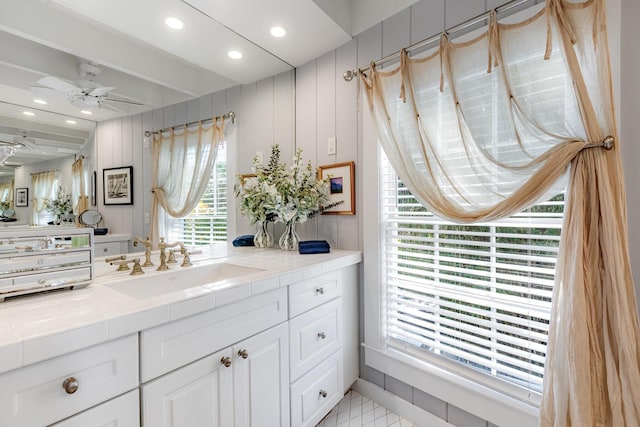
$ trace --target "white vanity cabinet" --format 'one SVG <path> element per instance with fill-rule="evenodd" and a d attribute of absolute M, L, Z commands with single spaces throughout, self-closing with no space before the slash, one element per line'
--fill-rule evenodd
<path fill-rule="evenodd" d="M 0 375 L 0 423 L 3 427 L 20 426 L 38 426 L 49 425 L 136 388 L 139 384 L 138 373 L 138 347 L 136 334 L 127 337 L 95 346 L 11 371 Z"/>
<path fill-rule="evenodd" d="M 289 426 L 289 368 L 286 288 L 281 288 L 141 332 L 142 399 L 143 425 L 148 426 L 266 426 Z"/>
<path fill-rule="evenodd" d="M 290 344 L 290 382 L 291 426 L 315 426 L 342 398 L 345 392 L 358 377 L 357 294 L 357 265 L 333 271 L 304 280 L 289 286 L 290 318 L 289 322 Z"/>
<path fill-rule="evenodd" d="M 225 361 L 232 361 L 231 349 L 227 348 L 165 375 L 142 386 L 142 413 L 143 425 L 148 426 L 178 427 L 185 426 L 210 426 L 221 427 L 233 425 L 233 382 L 232 365 L 226 366 Z"/>
<path fill-rule="evenodd" d="M 139 393 L 137 389 L 132 391 L 89 409 L 81 413 L 54 424 L 50 427 L 87 427 L 91 426 L 114 427 L 140 427 L 139 402 Z"/>
<path fill-rule="evenodd" d="M 115 255 L 125 254 L 129 252 L 129 241 L 131 240 L 131 236 L 126 234 L 109 234 L 107 235 L 98 235 L 94 236 L 94 252 L 96 257 L 114 256 Z"/>

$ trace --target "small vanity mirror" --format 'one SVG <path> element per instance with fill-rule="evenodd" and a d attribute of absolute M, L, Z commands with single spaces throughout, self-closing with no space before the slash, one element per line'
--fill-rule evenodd
<path fill-rule="evenodd" d="M 89 226 L 94 228 L 94 235 L 103 235 L 107 234 L 108 230 L 107 228 L 97 228 L 98 223 L 102 220 L 101 214 L 97 210 L 89 209 L 84 211 L 79 215 L 78 220 L 81 225 Z"/>
<path fill-rule="evenodd" d="M 0 215 L 0 221 L 5 222 L 12 222 L 16 221 L 15 215 L 15 211 L 11 208 L 6 208 Z"/>

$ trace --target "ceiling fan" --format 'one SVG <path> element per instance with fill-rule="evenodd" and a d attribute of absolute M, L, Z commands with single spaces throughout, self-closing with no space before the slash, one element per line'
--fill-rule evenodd
<path fill-rule="evenodd" d="M 94 107 L 108 109 L 120 113 L 126 114 L 127 113 L 111 103 L 121 103 L 133 105 L 145 105 L 141 103 L 109 97 L 109 93 L 116 87 L 108 86 L 103 86 L 98 83 L 91 80 L 101 73 L 101 69 L 93 64 L 83 63 L 80 66 L 80 75 L 84 80 L 78 80 L 73 84 L 60 78 L 53 76 L 46 76 L 37 81 L 42 86 L 31 86 L 30 89 L 35 95 L 43 98 L 50 97 L 65 98 L 69 100 L 71 104 L 81 110 L 88 109 Z"/>

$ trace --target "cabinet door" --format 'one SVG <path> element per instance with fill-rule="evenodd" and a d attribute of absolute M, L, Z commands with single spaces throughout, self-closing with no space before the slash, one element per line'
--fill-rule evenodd
<path fill-rule="evenodd" d="M 284 426 L 289 426 L 289 391 L 288 386 L 289 378 L 288 332 L 287 323 L 282 324 L 239 343 L 233 347 L 234 367 L 234 398 L 236 426 L 263 426 L 267 427 Z"/>
<path fill-rule="evenodd" d="M 50 427 L 85 427 L 90 426 L 113 427 L 139 427 L 140 423 L 138 390 L 137 389 L 118 397 L 65 420 L 55 424 Z"/>
<path fill-rule="evenodd" d="M 227 348 L 161 377 L 142 386 L 142 399 L 143 426 L 183 427 L 187 426 L 210 427 L 218 426 L 223 427 L 233 426 L 233 384 L 232 365 L 226 366 L 223 362 L 223 358 L 227 358 L 228 362 L 233 362 L 230 349 Z"/>

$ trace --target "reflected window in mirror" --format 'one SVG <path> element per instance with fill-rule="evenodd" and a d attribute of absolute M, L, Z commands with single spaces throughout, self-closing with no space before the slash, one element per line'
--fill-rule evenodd
<path fill-rule="evenodd" d="M 181 241 L 186 245 L 207 245 L 214 241 L 227 241 L 227 158 L 226 141 L 219 146 L 215 164 L 206 188 L 199 202 L 192 212 L 182 218 L 173 218 L 165 214 L 166 220 L 167 237 L 169 242 Z"/>

